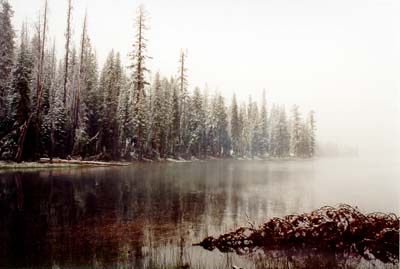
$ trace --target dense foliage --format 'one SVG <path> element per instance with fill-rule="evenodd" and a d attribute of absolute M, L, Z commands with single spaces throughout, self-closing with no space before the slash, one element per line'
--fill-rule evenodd
<path fill-rule="evenodd" d="M 71 41 L 71 0 L 68 4 L 65 55 L 64 59 L 56 60 L 55 46 L 49 46 L 45 37 L 47 28 L 46 15 L 36 23 L 37 30 L 30 39 L 25 24 L 20 37 L 19 47 L 15 48 L 14 39 L 15 33 L 11 24 L 12 10 L 8 2 L 3 0 L 0 16 L 1 29 L 0 34 L 0 159 L 33 160 L 47 156 L 65 158 L 73 156 L 89 159 L 116 160 L 173 158 L 237 157 L 312 157 L 315 153 L 315 120 L 314 111 L 302 119 L 298 107 L 294 105 L 290 117 L 282 105 L 267 106 L 265 92 L 260 103 L 251 100 L 246 103 L 238 104 L 234 95 L 230 107 L 219 91 L 209 95 L 208 90 L 196 88 L 192 92 L 188 86 L 188 78 L 186 65 L 187 55 L 182 51 L 179 58 L 179 73 L 174 77 L 166 78 L 157 73 L 149 82 L 150 72 L 146 65 L 147 55 L 146 37 L 148 22 L 144 6 L 139 6 L 136 22 L 136 33 L 130 58 L 131 66 L 127 70 L 122 66 L 119 53 L 112 50 L 100 72 L 94 50 L 87 32 L 86 19 L 83 28 L 78 50 Z"/>

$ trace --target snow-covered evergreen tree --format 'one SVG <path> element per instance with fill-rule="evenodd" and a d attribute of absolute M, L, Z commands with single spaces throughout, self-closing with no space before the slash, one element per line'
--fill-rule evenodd
<path fill-rule="evenodd" d="M 270 155 L 274 157 L 288 157 L 290 150 L 290 136 L 288 123 L 285 108 L 282 106 L 280 107 L 274 104 L 271 109 L 270 116 L 270 140 L 269 147 Z"/>
<path fill-rule="evenodd" d="M 279 157 L 288 157 L 290 152 L 290 136 L 286 112 L 284 106 L 281 106 L 280 110 L 279 111 L 279 117 L 277 129 L 278 129 L 278 136 L 277 155 Z"/>
<path fill-rule="evenodd" d="M 298 153 L 297 157 L 301 157 L 303 158 L 310 157 L 310 135 L 309 131 L 310 131 L 306 123 L 302 122 L 300 126 L 300 139 L 299 144 Z"/>
<path fill-rule="evenodd" d="M 259 120 L 260 138 L 260 144 L 259 153 L 261 156 L 265 156 L 265 155 L 268 151 L 268 145 L 269 141 L 268 128 L 267 108 L 266 99 L 266 95 L 265 90 L 263 90 L 261 108 L 260 116 Z"/>
<path fill-rule="evenodd" d="M 211 118 L 212 119 L 209 132 L 208 137 L 209 142 L 211 142 L 211 152 L 213 156 L 220 157 L 225 157 L 230 155 L 231 146 L 231 142 L 228 131 L 228 119 L 224 99 L 219 93 L 215 93 L 217 94 L 213 97 L 212 103 Z"/>
<path fill-rule="evenodd" d="M 67 26 L 65 34 L 66 39 L 65 48 L 64 66 L 63 71 L 64 72 L 63 79 L 63 102 L 64 106 L 67 106 L 67 102 L 68 94 L 70 94 L 68 91 L 68 81 L 70 77 L 69 73 L 70 63 L 69 65 L 70 55 L 69 57 L 70 51 L 70 47 L 72 36 L 72 28 L 71 24 L 72 18 L 72 0 L 68 0 L 67 19 Z"/>
<path fill-rule="evenodd" d="M 134 111 L 133 116 L 133 121 L 135 148 L 138 159 L 142 159 L 145 149 L 145 145 L 147 141 L 146 130 L 148 125 L 147 118 L 147 114 L 145 109 L 146 103 L 145 86 L 149 84 L 146 79 L 145 74 L 150 71 L 145 67 L 145 61 L 149 58 L 146 54 L 147 48 L 145 33 L 148 28 L 147 25 L 147 18 L 145 9 L 143 5 L 140 5 L 137 10 L 136 27 L 136 32 L 134 45 L 134 50 L 131 54 L 131 59 L 132 63 L 130 67 L 133 71 L 132 76 L 132 81 L 134 100 L 133 107 Z"/>
<path fill-rule="evenodd" d="M 8 125 L 10 119 L 7 119 L 8 114 L 9 102 L 12 97 L 9 91 L 9 88 L 11 79 L 14 60 L 14 38 L 15 34 L 11 23 L 11 19 L 13 15 L 13 11 L 8 1 L 4 0 L 0 2 L 0 71 L 0 137 L 6 132 L 10 126 Z"/>
<path fill-rule="evenodd" d="M 172 149 L 172 155 L 175 157 L 179 157 L 180 153 L 179 150 L 181 131 L 180 133 L 181 127 L 180 123 L 181 121 L 180 109 L 179 102 L 179 94 L 177 85 L 173 82 L 171 82 L 172 91 L 173 91 L 172 95 L 171 106 L 171 122 L 172 126 L 171 133 L 171 137 L 170 141 Z"/>
<path fill-rule="evenodd" d="M 233 154 L 236 156 L 240 156 L 241 130 L 241 128 L 239 120 L 239 113 L 238 106 L 236 98 L 236 95 L 233 95 L 231 109 L 231 134 L 232 146 Z"/>
<path fill-rule="evenodd" d="M 114 51 L 111 51 L 107 59 L 101 74 L 100 83 L 100 92 L 103 93 L 103 104 L 101 125 L 100 132 L 100 149 L 105 158 L 117 159 L 120 157 L 119 152 L 119 130 L 117 114 L 118 110 L 118 98 L 121 90 L 122 68 L 119 54 L 115 55 Z"/>
<path fill-rule="evenodd" d="M 90 45 L 87 36 L 87 14 L 85 14 L 81 37 L 80 47 L 78 68 L 77 73 L 77 82 L 76 93 L 74 97 L 72 108 L 72 124 L 74 140 L 73 143 L 73 154 L 77 154 L 84 151 L 88 140 L 83 139 L 88 137 L 86 130 L 84 114 L 85 104 L 82 100 L 84 96 L 83 88 L 84 80 L 86 76 L 86 62 L 87 46 Z M 79 140 L 78 144 L 74 143 Z"/>
<path fill-rule="evenodd" d="M 51 50 L 47 50 L 45 57 L 44 65 L 43 82 L 43 103 L 42 107 L 43 119 L 41 128 L 40 139 L 40 146 L 43 154 L 51 155 L 52 135 L 52 129 L 54 126 L 53 110 L 54 106 L 54 101 L 56 70 L 56 60 L 55 43 Z"/>
<path fill-rule="evenodd" d="M 172 119 L 172 88 L 170 82 L 167 78 L 163 78 L 161 81 L 161 95 L 162 105 L 160 108 L 160 110 L 163 116 L 162 127 L 164 131 L 164 142 L 163 157 L 167 157 L 171 155 L 171 143 Z"/>
<path fill-rule="evenodd" d="M 315 156 L 316 148 L 316 133 L 315 135 L 316 129 L 315 113 L 314 111 L 310 111 L 309 113 L 307 125 L 308 125 L 309 139 L 309 155 L 310 157 L 314 157 Z"/>
<path fill-rule="evenodd" d="M 33 133 L 33 127 L 30 123 L 29 119 L 31 115 L 31 101 L 30 97 L 31 93 L 31 87 L 33 63 L 33 58 L 30 52 L 24 31 L 21 34 L 21 41 L 14 69 L 12 75 L 11 87 L 12 91 L 11 116 L 14 122 L 13 130 L 17 131 L 12 133 L 5 142 L 3 146 L 4 148 L 3 157 L 13 159 L 17 151 L 18 139 L 20 135 L 20 126 L 26 125 L 28 136 L 27 134 L 24 142 L 24 146 L 32 143 L 34 138 Z M 31 159 L 35 153 L 34 148 L 28 146 L 27 149 L 23 153 L 23 159 Z"/>
<path fill-rule="evenodd" d="M 52 116 L 54 121 L 53 126 L 53 132 L 54 142 L 52 155 L 56 157 L 65 158 L 69 154 L 70 150 L 68 147 L 69 139 L 70 127 L 70 123 L 67 109 L 64 105 L 63 98 L 64 66 L 64 64 L 61 60 L 58 66 L 55 84 L 53 90 L 54 90 L 53 97 L 54 95 L 53 103 Z"/>
<path fill-rule="evenodd" d="M 270 109 L 270 114 L 269 125 L 270 123 L 269 134 L 270 140 L 268 149 L 271 156 L 276 157 L 277 157 L 277 151 L 278 141 L 279 135 L 277 126 L 278 126 L 279 115 L 279 111 L 276 105 L 277 104 L 273 104 L 271 110 Z"/>
<path fill-rule="evenodd" d="M 191 99 L 191 103 L 189 113 L 189 125 L 188 132 L 190 133 L 190 137 L 188 145 L 188 149 L 191 156 L 201 156 L 203 153 L 202 149 L 205 133 L 204 131 L 206 123 L 206 117 L 203 104 L 203 98 L 201 94 L 200 88 L 196 87 L 194 91 L 193 96 Z"/>
<path fill-rule="evenodd" d="M 301 131 L 301 115 L 300 117 L 299 107 L 295 104 L 292 108 L 292 112 L 291 125 L 292 123 L 291 130 L 291 149 L 292 155 L 296 157 L 300 155 Z"/>
<path fill-rule="evenodd" d="M 248 133 L 246 129 L 247 127 L 245 123 L 246 119 L 247 119 L 246 115 L 246 107 L 245 103 L 243 103 L 239 106 L 238 115 L 238 128 L 239 132 L 238 137 L 238 149 L 237 156 L 244 157 L 246 154 L 246 150 L 247 146 L 246 143 L 247 139 L 246 138 L 246 134 Z"/>
<path fill-rule="evenodd" d="M 33 66 L 33 58 L 30 52 L 28 45 L 22 37 L 20 48 L 19 48 L 15 66 L 13 71 L 11 87 L 13 91 L 13 100 L 12 105 L 13 109 L 12 114 L 15 121 L 19 126 L 25 123 L 29 117 L 31 109 L 31 99 L 30 101 L 31 91 L 32 72 Z"/>
<path fill-rule="evenodd" d="M 151 132 L 152 136 L 151 139 L 151 146 L 154 151 L 156 158 L 164 157 L 166 138 L 166 132 L 164 124 L 165 118 L 165 112 L 163 99 L 163 92 L 161 86 L 160 74 L 157 71 L 154 81 L 153 102 L 151 114 L 152 118 L 152 125 Z"/>
<path fill-rule="evenodd" d="M 181 50 L 179 60 L 178 80 L 179 88 L 179 95 L 180 121 L 180 152 L 182 153 L 186 152 L 188 148 L 188 144 L 190 140 L 190 134 L 188 129 L 189 127 L 190 98 L 188 90 L 188 83 L 186 62 L 187 54 L 185 51 Z"/>
<path fill-rule="evenodd" d="M 132 146 L 133 140 L 133 124 L 132 117 L 133 119 L 132 112 L 133 112 L 132 108 L 133 98 L 130 86 L 128 82 L 125 74 L 122 79 L 122 86 L 119 98 L 118 118 L 119 124 L 119 140 L 121 155 L 122 158 L 126 159 L 130 159 L 130 154 L 133 150 Z"/>
<path fill-rule="evenodd" d="M 261 129 L 259 117 L 258 106 L 256 102 L 252 103 L 251 108 L 250 123 L 252 124 L 251 139 L 251 155 L 252 157 L 257 156 L 259 155 L 261 147 Z"/>
<path fill-rule="evenodd" d="M 88 138 L 86 151 L 84 153 L 90 156 L 96 154 L 97 150 L 96 146 L 99 139 L 100 124 L 101 118 L 103 97 L 99 91 L 98 70 L 97 59 L 89 40 L 87 40 L 83 66 L 84 72 L 82 78 L 82 106 L 81 108 L 82 114 L 80 119 L 81 123 L 81 128 L 83 128 Z"/>

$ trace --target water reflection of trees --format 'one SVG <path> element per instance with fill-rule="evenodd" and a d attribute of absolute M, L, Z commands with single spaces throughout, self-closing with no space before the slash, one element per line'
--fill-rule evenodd
<path fill-rule="evenodd" d="M 298 174 L 287 170 L 286 166 L 266 166 L 262 163 L 252 162 L 245 165 L 229 162 L 220 161 L 194 164 L 141 164 L 126 168 L 67 169 L 34 171 L 22 173 L 2 173 L 0 177 L 0 266 L 37 267 L 48 265 L 90 265 L 94 268 L 114 267 L 125 268 L 168 268 L 168 264 L 175 267 L 189 264 L 194 268 L 222 268 L 234 265 L 257 269 L 255 260 L 231 254 L 210 253 L 190 245 L 209 235 L 217 235 L 247 223 L 246 215 L 259 223 L 270 217 L 311 209 L 312 197 L 305 181 L 311 176 L 309 169 Z"/>
<path fill-rule="evenodd" d="M 85 264 L 92 263 L 93 259 L 102 263 L 114 262 L 123 258 L 140 262 L 147 248 L 169 245 L 180 245 L 182 260 L 184 264 L 184 249 L 194 241 L 190 237 L 196 236 L 200 238 L 205 235 L 200 232 L 204 218 L 207 202 L 207 184 L 198 179 L 204 179 L 206 175 L 199 170 L 195 178 L 186 170 L 166 169 L 159 165 L 140 165 L 134 169 L 64 170 L 2 174 L 0 185 L 1 192 L 0 201 L 0 223 L 1 237 L 0 264 L 20 266 L 41 265 L 50 265 L 55 262 Z M 224 195 L 218 197 L 219 208 L 224 209 Z"/>

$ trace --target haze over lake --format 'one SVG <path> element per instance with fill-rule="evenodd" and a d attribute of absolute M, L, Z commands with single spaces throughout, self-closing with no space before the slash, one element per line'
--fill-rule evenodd
<path fill-rule="evenodd" d="M 312 160 L 282 161 L 237 161 L 233 160 L 184 163 L 139 164 L 124 168 L 61 169 L 13 172 L 1 172 L 0 186 L 3 192 L 0 202 L 1 237 L 0 264 L 16 268 L 52 266 L 90 268 L 114 268 L 118 266 L 133 268 L 167 268 L 188 263 L 193 268 L 229 268 L 233 265 L 256 269 L 259 262 L 254 256 L 241 256 L 231 253 L 223 254 L 216 250 L 212 252 L 191 245 L 210 235 L 216 235 L 233 230 L 240 225 L 248 225 L 249 220 L 259 225 L 271 217 L 302 213 L 327 205 L 346 203 L 357 207 L 363 212 L 399 212 L 399 168 L 393 161 L 367 160 L 356 158 L 323 158 Z M 282 262 L 277 264 L 278 268 L 285 268 L 285 257 Z M 354 264 L 361 268 L 366 264 L 356 260 Z M 266 264 L 274 262 L 272 257 L 262 261 Z M 328 254 L 322 254 L 322 259 L 332 259 Z"/>

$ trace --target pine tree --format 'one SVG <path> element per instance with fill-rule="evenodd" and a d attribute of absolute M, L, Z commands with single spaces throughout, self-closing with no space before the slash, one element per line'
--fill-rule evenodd
<path fill-rule="evenodd" d="M 56 88 L 57 69 L 56 68 L 56 52 L 55 43 L 54 41 L 51 55 L 51 71 L 49 79 L 50 82 L 48 94 L 49 94 L 49 104 L 48 119 L 47 124 L 49 127 L 49 142 L 50 147 L 48 150 L 49 156 L 51 162 L 53 159 L 55 142 L 55 138 L 54 134 L 55 130 L 55 115 L 54 111 L 55 111 Z"/>
<path fill-rule="evenodd" d="M 96 146 L 99 139 L 100 124 L 101 118 L 103 98 L 99 90 L 97 58 L 93 50 L 88 37 L 87 36 L 86 45 L 86 49 L 84 53 L 82 81 L 82 105 L 81 112 L 83 110 L 81 122 L 88 138 L 85 151 L 80 153 L 86 155 L 95 155 L 97 152 Z"/>
<path fill-rule="evenodd" d="M 163 117 L 162 127 L 164 131 L 164 148 L 163 157 L 167 157 L 172 155 L 171 141 L 172 127 L 172 88 L 170 83 L 168 79 L 164 77 L 161 81 L 161 89 L 162 105 L 160 109 L 161 113 L 162 113 Z"/>
<path fill-rule="evenodd" d="M 296 104 L 292 108 L 292 116 L 291 123 L 292 121 L 291 132 L 291 150 L 294 156 L 297 157 L 300 155 L 301 129 L 301 119 L 300 115 L 299 108 Z"/>
<path fill-rule="evenodd" d="M 252 146 L 252 142 L 254 134 L 254 129 L 256 122 L 256 118 L 254 117 L 258 114 L 257 113 L 254 109 L 254 103 L 251 96 L 249 96 L 246 112 L 246 116 L 244 121 L 245 123 L 245 127 L 244 127 L 246 131 L 245 138 L 246 141 L 245 144 L 246 145 L 245 150 L 247 156 L 252 156 L 253 154 Z"/>
<path fill-rule="evenodd" d="M 267 112 L 266 97 L 265 90 L 263 91 L 261 109 L 259 126 L 260 130 L 260 145 L 259 152 L 261 156 L 264 156 L 268 151 L 268 145 L 269 141 L 268 132 L 268 123 Z"/>
<path fill-rule="evenodd" d="M 42 30 L 40 18 L 37 29 L 38 37 L 38 46 L 37 57 L 38 61 L 36 65 L 37 67 L 37 76 L 36 83 L 37 81 L 36 98 L 35 109 L 31 112 L 29 116 L 20 129 L 17 152 L 15 157 L 16 161 L 20 162 L 24 156 L 29 159 L 37 158 L 39 151 L 38 147 L 40 138 L 41 118 L 42 91 L 44 58 L 44 49 L 46 37 L 47 23 L 47 1 L 45 1 L 44 19 L 43 28 Z M 31 138 L 35 138 L 28 142 L 29 146 L 30 145 L 28 149 L 24 151 L 25 146 L 26 142 L 26 137 Z M 33 126 L 31 125 L 33 121 Z"/>
<path fill-rule="evenodd" d="M 143 5 L 140 5 L 137 12 L 136 25 L 136 33 L 133 53 L 131 55 L 132 65 L 130 66 L 133 71 L 132 78 L 134 101 L 133 105 L 134 107 L 134 126 L 133 124 L 135 136 L 134 138 L 135 142 L 135 148 L 138 159 L 142 159 L 145 150 L 144 148 L 146 141 L 147 116 L 145 109 L 146 104 L 145 95 L 145 86 L 149 84 L 146 80 L 145 75 L 149 71 L 145 66 L 145 61 L 149 58 L 146 54 L 147 44 L 146 45 L 145 31 L 148 29 L 146 12 Z"/>
<path fill-rule="evenodd" d="M 188 133 L 189 123 L 189 107 L 190 103 L 188 89 L 188 85 L 187 72 L 186 63 L 187 53 L 181 50 L 179 61 L 179 72 L 178 76 L 179 90 L 179 99 L 180 117 L 181 115 L 180 122 L 180 150 L 183 154 L 187 149 L 190 138 L 190 134 Z"/>
<path fill-rule="evenodd" d="M 226 109 L 223 97 L 218 93 L 214 98 L 212 105 L 212 114 L 211 118 L 214 123 L 211 125 L 210 132 L 212 144 L 212 152 L 214 156 L 221 157 L 225 157 L 230 155 L 231 145 L 230 138 L 228 132 L 228 121 L 227 116 Z"/>
<path fill-rule="evenodd" d="M 39 19 L 38 27 L 38 31 L 39 43 L 37 57 L 38 55 L 37 70 L 37 84 L 35 116 L 34 115 L 35 125 L 35 144 L 30 146 L 34 148 L 34 152 L 39 155 L 43 154 L 44 150 L 41 143 L 42 139 L 43 111 L 43 99 L 45 88 L 44 90 L 45 79 L 44 81 L 45 61 L 45 51 L 47 28 L 47 13 L 48 9 L 47 0 L 45 2 L 43 21 L 43 25 L 42 26 Z"/>
<path fill-rule="evenodd" d="M 15 34 L 11 23 L 11 19 L 13 15 L 13 11 L 8 1 L 6 0 L 1 1 L 0 18 L 0 82 L 0 136 L 6 129 L 5 122 L 7 114 L 7 104 L 9 97 L 9 85 L 11 78 L 14 59 L 14 38 Z"/>
<path fill-rule="evenodd" d="M 72 35 L 71 21 L 72 19 L 72 0 L 68 0 L 67 21 L 67 26 L 65 35 L 66 39 L 65 48 L 64 68 L 64 72 L 63 93 L 63 103 L 65 107 L 67 103 L 67 85 L 69 77 L 69 60 L 70 46 Z"/>
<path fill-rule="evenodd" d="M 30 101 L 33 62 L 33 58 L 30 53 L 24 31 L 22 33 L 21 42 L 12 77 L 12 85 L 13 95 L 12 106 L 13 110 L 11 113 L 13 119 L 17 126 L 22 126 L 23 127 L 18 129 L 18 136 L 15 136 L 14 141 L 15 148 L 10 152 L 16 153 L 19 149 L 20 144 L 27 149 L 23 153 L 21 150 L 21 154 L 18 159 L 32 159 L 34 154 L 33 150 L 34 148 L 29 146 L 33 141 L 34 126 L 32 125 L 30 120 L 31 116 L 31 99 Z M 25 134 L 22 141 L 21 138 L 25 129 Z"/>
<path fill-rule="evenodd" d="M 77 94 L 78 74 L 79 65 L 78 54 L 77 50 L 75 45 L 73 45 L 71 50 L 69 54 L 69 58 L 68 62 L 69 64 L 69 68 L 67 82 L 67 97 L 66 102 L 67 110 L 69 115 L 69 119 L 71 126 L 73 126 L 74 116 L 73 109 L 74 111 L 75 103 L 75 99 Z M 71 143 L 73 142 L 71 139 Z M 73 132 L 70 133 L 73 134 Z"/>
<path fill-rule="evenodd" d="M 52 159 L 52 148 L 54 143 L 52 134 L 54 135 L 53 131 L 54 125 L 54 119 L 53 115 L 55 86 L 56 68 L 56 62 L 55 41 L 51 50 L 46 52 L 44 64 L 43 83 L 43 103 L 42 107 L 43 119 L 41 128 L 40 139 L 41 154 L 48 154 Z"/>
<path fill-rule="evenodd" d="M 157 72 L 155 76 L 154 83 L 154 99 L 151 114 L 153 119 L 152 122 L 152 136 L 151 140 L 152 148 L 155 150 L 156 158 L 164 157 L 165 147 L 165 138 L 166 132 L 164 128 L 164 115 L 162 90 L 161 87 L 160 74 Z"/>
<path fill-rule="evenodd" d="M 72 114 L 72 120 L 73 136 L 78 128 L 80 127 L 80 120 L 81 102 L 81 98 L 82 80 L 85 74 L 84 65 L 84 60 L 87 42 L 87 15 L 85 15 L 84 21 L 81 38 L 81 44 L 79 62 L 77 78 L 77 89 L 76 94 L 73 105 Z M 84 128 L 80 130 L 81 135 L 79 136 L 81 137 L 85 136 L 82 134 L 85 132 Z"/>
<path fill-rule="evenodd" d="M 69 120 L 67 108 L 65 107 L 63 99 L 64 95 L 63 87 L 64 79 L 64 63 L 61 61 L 58 66 L 53 96 L 54 96 L 53 102 L 52 115 L 53 121 L 52 125 L 53 133 L 53 143 L 51 152 L 51 156 L 59 157 L 64 158 L 69 154 L 70 150 L 68 147 L 69 139 L 70 122 Z"/>
<path fill-rule="evenodd" d="M 269 148 L 269 152 L 271 156 L 276 157 L 278 156 L 278 144 L 279 134 L 278 130 L 279 116 L 279 111 L 278 107 L 274 104 L 271 109 L 270 114 L 270 119 L 269 123 L 270 123 L 269 135 L 270 139 Z"/>
<path fill-rule="evenodd" d="M 310 157 L 314 157 L 315 156 L 316 146 L 316 133 L 315 135 L 316 128 L 315 113 L 314 111 L 310 111 L 308 119 L 309 138 L 309 155 Z"/>
<path fill-rule="evenodd" d="M 232 101 L 231 112 L 231 132 L 232 146 L 233 154 L 238 157 L 240 154 L 240 132 L 241 132 L 239 120 L 239 116 L 238 107 L 236 99 L 236 95 L 233 95 Z"/>
<path fill-rule="evenodd" d="M 250 95 L 249 98 L 247 106 L 247 114 L 245 118 L 245 127 L 244 127 L 246 131 L 245 137 L 246 141 L 246 155 L 251 156 L 258 155 L 258 151 L 260 146 L 260 136 L 259 119 L 259 115 L 257 103 L 252 101 L 252 97 Z M 255 135 L 255 131 L 257 132 Z"/>
<path fill-rule="evenodd" d="M 100 136 L 100 148 L 105 158 L 118 159 L 119 157 L 119 136 L 118 131 L 119 131 L 117 115 L 118 109 L 118 98 L 121 89 L 122 69 L 119 54 L 114 55 L 114 51 L 111 51 L 107 59 L 100 78 L 100 92 L 104 93 L 103 100 L 103 109 Z"/>
<path fill-rule="evenodd" d="M 179 150 L 180 138 L 180 134 L 181 124 L 180 126 L 181 119 L 179 101 L 179 96 L 178 89 L 175 83 L 171 83 L 172 88 L 173 92 L 172 97 L 171 120 L 172 125 L 171 136 L 172 154 L 175 158 L 179 157 L 180 153 Z"/>
<path fill-rule="evenodd" d="M 207 141 L 208 125 L 208 121 L 209 101 L 208 90 L 208 86 L 206 85 L 203 91 L 202 98 L 202 108 L 204 115 L 203 123 L 204 121 L 204 127 L 202 131 L 201 148 L 201 154 L 203 158 L 206 158 L 207 156 L 207 145 L 208 139 Z"/>
<path fill-rule="evenodd" d="M 309 130 L 307 124 L 302 122 L 300 126 L 300 137 L 299 148 L 298 157 L 304 157 L 302 158 L 310 157 L 310 135 Z"/>
<path fill-rule="evenodd" d="M 260 153 L 262 146 L 261 127 L 260 118 L 258 114 L 258 108 L 257 103 L 253 103 L 252 108 L 251 122 L 253 123 L 253 127 L 251 143 L 251 153 L 252 157 L 261 155 L 260 154 Z"/>
<path fill-rule="evenodd" d="M 285 157 L 289 156 L 290 148 L 290 134 L 288 129 L 288 125 L 286 113 L 285 108 L 282 106 L 279 111 L 279 115 L 278 126 L 277 125 L 278 131 L 278 135 L 277 156 L 279 157 Z"/>
<path fill-rule="evenodd" d="M 189 114 L 189 126 L 188 131 L 189 129 L 190 137 L 188 147 L 190 155 L 200 157 L 202 153 L 202 149 L 204 138 L 205 140 L 204 134 L 205 135 L 204 131 L 206 122 L 206 117 L 203 104 L 203 98 L 201 94 L 200 89 L 196 87 L 193 94 L 193 98 L 191 98 L 191 102 Z"/>
<path fill-rule="evenodd" d="M 119 119 L 119 129 L 120 127 L 119 134 L 120 134 L 119 141 L 121 149 L 120 148 L 121 153 L 121 157 L 125 159 L 130 159 L 130 154 L 133 150 L 132 146 L 133 136 L 133 127 L 132 122 L 133 124 L 132 117 L 133 119 L 132 112 L 132 103 L 133 103 L 131 90 L 127 81 L 125 74 L 122 79 L 121 85 L 122 85 L 119 101 L 118 115 Z"/>
<path fill-rule="evenodd" d="M 239 145 L 239 156 L 244 157 L 246 156 L 247 142 L 247 137 L 248 132 L 247 127 L 248 129 L 247 118 L 247 111 L 246 104 L 244 103 L 242 103 L 239 108 L 239 118 L 238 122 L 240 133 L 239 138 L 240 136 Z"/>

